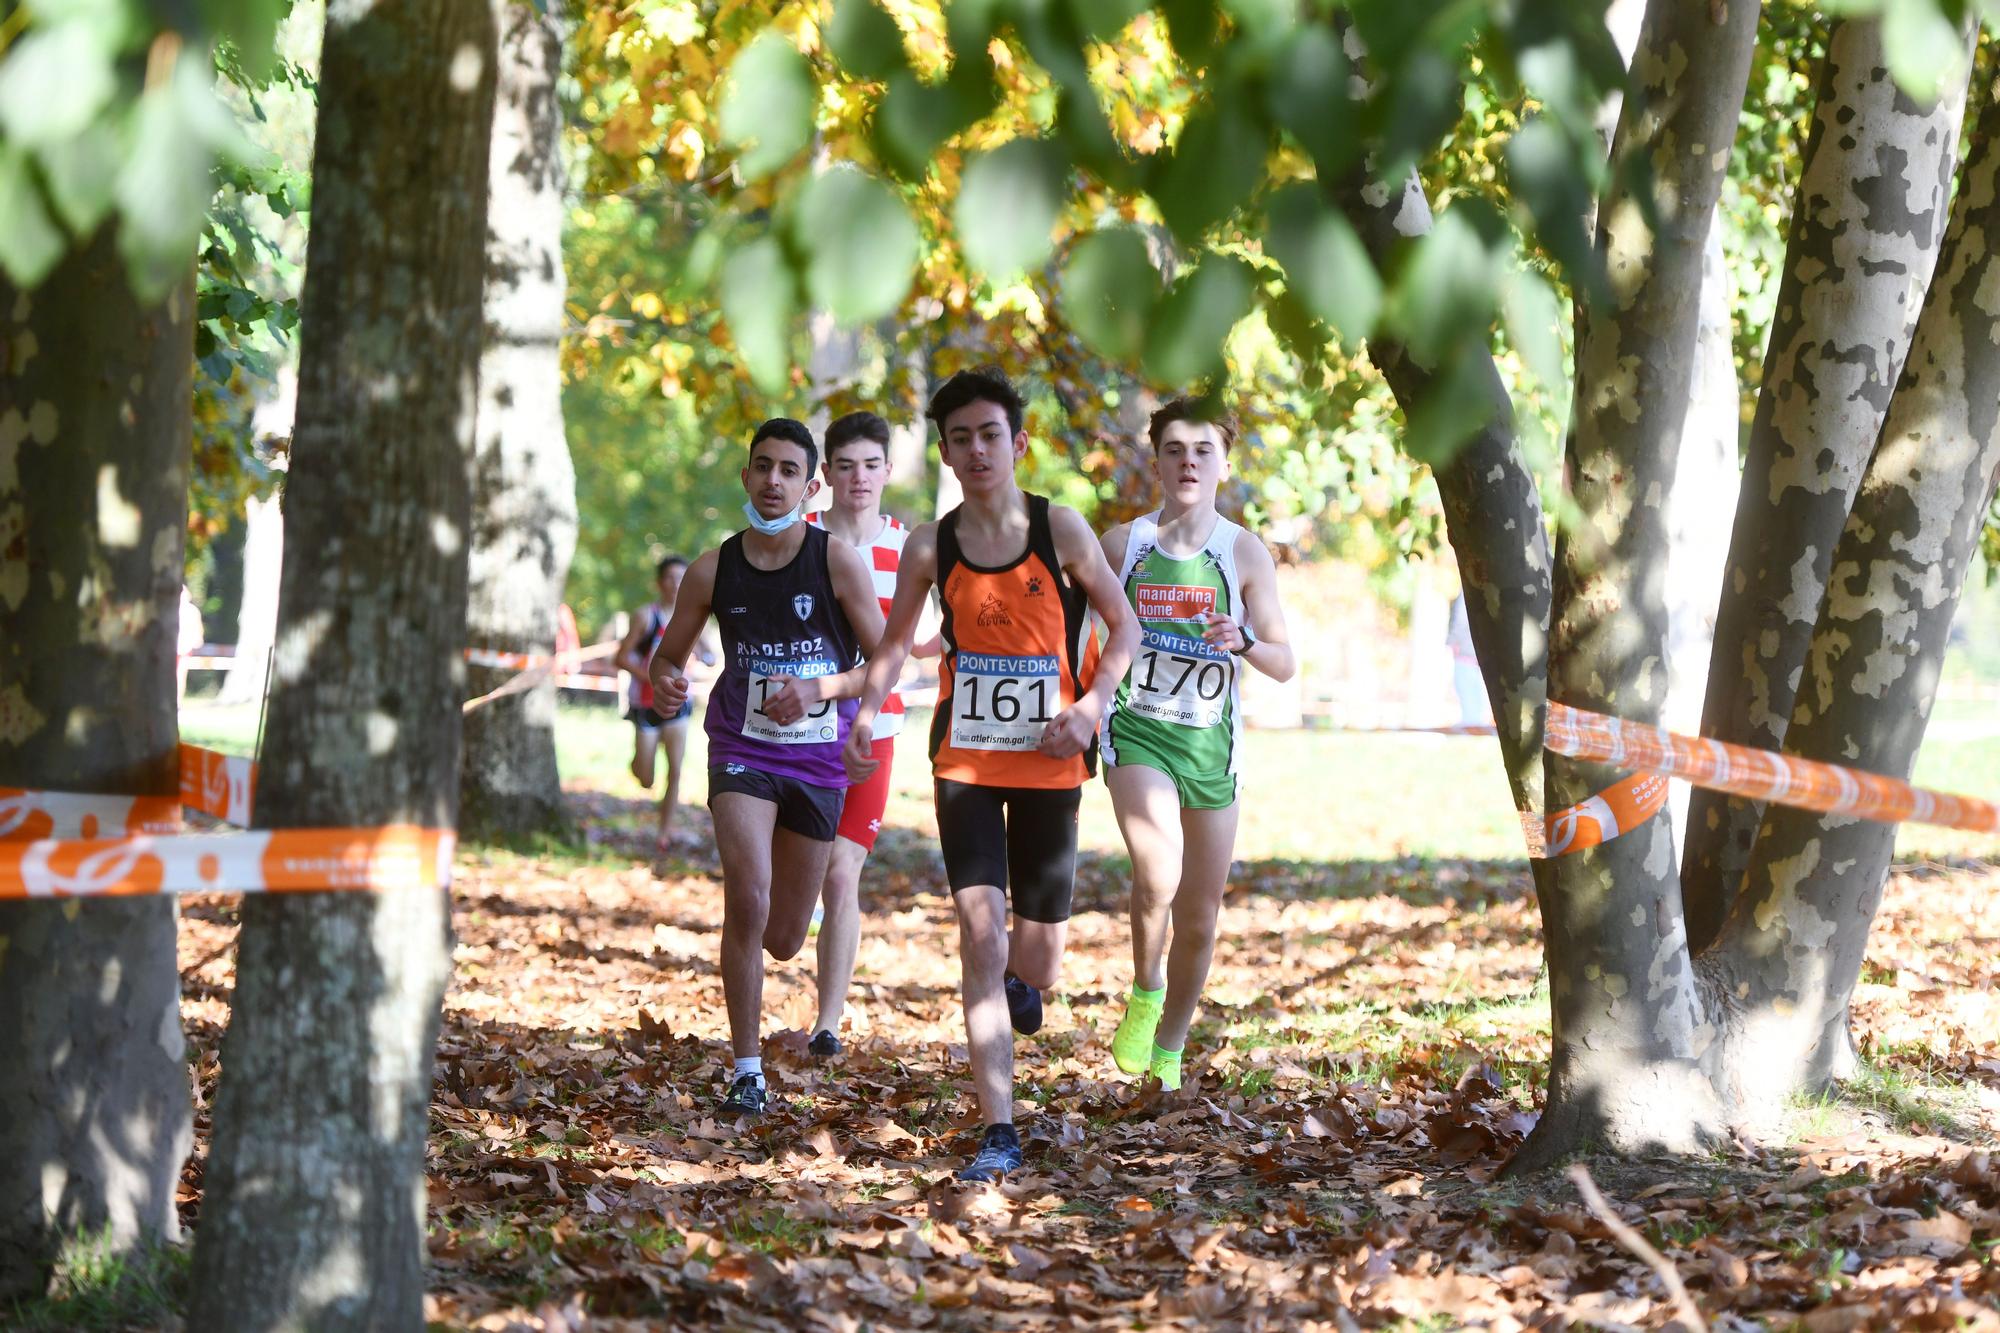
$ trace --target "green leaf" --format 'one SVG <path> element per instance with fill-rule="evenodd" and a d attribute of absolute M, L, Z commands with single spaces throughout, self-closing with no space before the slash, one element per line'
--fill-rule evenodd
<path fill-rule="evenodd" d="M 14 285 L 24 290 L 33 290 L 61 259 L 68 248 L 67 238 L 48 216 L 31 172 L 26 154 L 12 145 L 0 144 L 0 265 Z"/>
<path fill-rule="evenodd" d="M 838 0 L 825 32 L 829 48 L 844 69 L 857 78 L 883 81 L 906 66 L 905 52 L 900 29 L 892 18 L 871 0 Z"/>
<path fill-rule="evenodd" d="M 811 303 L 830 312 L 844 325 L 873 320 L 894 310 L 908 292 L 922 238 L 900 199 L 886 185 L 850 166 L 836 166 L 807 183 L 794 216 L 796 247 L 810 256 L 806 276 Z"/>
<path fill-rule="evenodd" d="M 211 67 L 205 57 L 184 50 L 168 82 L 143 92 L 135 109 L 131 142 L 113 191 L 120 215 L 119 246 L 129 264 L 134 289 L 143 300 L 154 299 L 185 276 L 188 260 L 215 189 L 211 173 L 214 154 L 247 155 L 252 152 L 233 119 L 214 98 Z"/>
<path fill-rule="evenodd" d="M 1885 6 L 1881 17 L 1884 58 L 1899 87 L 1914 100 L 1926 104 L 1934 103 L 1948 81 L 1958 77 L 1968 53 L 1966 37 L 1933 0 L 1900 0 L 1895 4 Z"/>
<path fill-rule="evenodd" d="M 877 102 L 871 130 L 871 142 L 886 165 L 904 180 L 919 181 L 929 174 L 937 146 L 983 116 L 996 102 L 990 69 L 982 70 L 976 61 L 960 61 L 944 84 L 925 84 L 906 70 L 893 73 L 882 97 Z"/>
<path fill-rule="evenodd" d="M 779 33 L 768 29 L 744 49 L 732 64 L 719 114 L 723 144 L 739 151 L 738 166 L 748 180 L 757 180 L 779 169 L 807 145 L 812 135 L 816 92 L 811 72 L 803 56 Z"/>
<path fill-rule="evenodd" d="M 1556 295 L 1541 274 L 1518 268 L 1508 274 L 1501 291 L 1502 308 L 1509 338 L 1522 357 L 1528 368 L 1545 387 L 1554 390 L 1566 380 L 1561 341 L 1562 310 Z"/>
<path fill-rule="evenodd" d="M 59 22 L 49 26 L 31 28 L 0 61 L 0 132 L 19 145 L 35 147 L 60 143 L 80 133 L 107 106 L 116 90 L 114 54 L 103 36 L 81 22 Z"/>
<path fill-rule="evenodd" d="M 1086 41 L 1108 40 L 1123 30 L 1147 6 L 1139 0 L 1068 0 L 1068 9 L 1079 36 Z"/>
<path fill-rule="evenodd" d="M 1196 68 L 1205 66 L 1215 47 L 1219 31 L 1217 6 L 1197 0 L 1166 0 L 1159 7 L 1167 19 L 1169 37 L 1176 51 L 1185 63 Z"/>
<path fill-rule="evenodd" d="M 110 205 L 124 152 L 118 127 L 105 119 L 91 124 L 68 142 L 43 148 L 37 155 L 45 185 L 58 214 L 74 235 L 83 236 L 92 233 Z"/>
<path fill-rule="evenodd" d="M 1170 157 L 1158 167 L 1151 191 L 1164 218 L 1180 240 L 1191 243 L 1237 208 L 1264 176 L 1267 144 L 1266 134 L 1243 106 L 1240 98 L 1221 89 L 1215 101 L 1188 119 Z"/>
<path fill-rule="evenodd" d="M 1092 233 L 1076 245 L 1063 269 L 1060 297 L 1062 312 L 1084 342 L 1101 356 L 1126 366 L 1135 363 L 1145 342 L 1147 327 L 1160 299 L 1160 280 L 1149 256 L 1144 238 L 1136 231 L 1122 227 Z"/>
<path fill-rule="evenodd" d="M 1064 166 L 1063 156 L 1053 145 L 1033 139 L 1016 139 L 967 162 L 954 212 L 955 227 L 971 265 L 995 281 L 1003 281 L 1042 262 L 1051 251 L 1051 232 L 1063 202 Z"/>
<path fill-rule="evenodd" d="M 1146 334 L 1144 364 L 1150 377 L 1163 384 L 1184 387 L 1224 369 L 1224 345 L 1231 329 L 1249 312 L 1255 283 L 1254 270 L 1240 258 L 1209 254 L 1196 270 L 1177 281 L 1165 297 Z"/>
<path fill-rule="evenodd" d="M 731 253 L 721 272 L 721 311 L 754 382 L 763 392 L 776 394 L 785 390 L 790 367 L 789 328 L 798 305 L 796 281 L 777 241 L 766 235 Z"/>
<path fill-rule="evenodd" d="M 1390 322 L 1421 366 L 1438 367 L 1451 347 L 1463 338 L 1476 338 L 1483 344 L 1492 325 L 1499 263 L 1470 216 L 1476 211 L 1476 200 L 1462 200 L 1442 212 L 1431 231 L 1421 238 L 1397 280 L 1388 311 Z"/>
<path fill-rule="evenodd" d="M 1509 184 L 1532 217 L 1534 236 L 1562 265 L 1571 282 L 1589 293 L 1602 288 L 1602 261 L 1582 223 L 1591 204 L 1591 193 L 1576 144 L 1546 116 L 1529 119 L 1509 140 L 1506 151 Z"/>
<path fill-rule="evenodd" d="M 1363 244 L 1342 212 L 1328 205 L 1316 185 L 1298 184 L 1287 187 L 1271 199 L 1266 241 L 1269 252 L 1284 268 L 1288 286 L 1306 310 L 1335 329 L 1348 349 L 1353 351 L 1372 330 L 1382 305 L 1382 283 Z"/>
<path fill-rule="evenodd" d="M 276 32 L 279 21 L 290 8 L 289 0 L 200 0 L 198 9 L 210 35 L 228 41 L 236 50 L 245 74 L 258 80 L 266 77 L 274 66 L 276 58 Z"/>
<path fill-rule="evenodd" d="M 1428 391 L 1408 415 L 1404 447 L 1412 457 L 1436 467 L 1446 462 L 1493 419 L 1497 406 L 1490 381 L 1479 364 L 1485 348 L 1467 342 L 1432 380 Z"/>
<path fill-rule="evenodd" d="M 1328 26 L 1313 24 L 1295 31 L 1274 63 L 1265 86 L 1266 108 L 1271 118 L 1313 155 L 1321 181 L 1335 181 L 1357 152 L 1355 109 L 1348 96 L 1349 63 L 1336 34 Z"/>

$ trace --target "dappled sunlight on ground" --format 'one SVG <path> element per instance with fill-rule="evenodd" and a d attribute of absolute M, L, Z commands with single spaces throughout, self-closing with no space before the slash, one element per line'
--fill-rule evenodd
<path fill-rule="evenodd" d="M 831 1066 L 808 1062 L 812 954 L 772 967 L 765 997 L 774 1112 L 744 1133 L 712 1112 L 727 1066 L 716 950 L 720 897 L 705 811 L 689 811 L 689 843 L 657 863 L 638 799 L 578 792 L 593 837 L 581 850 L 467 850 L 458 860 L 456 977 L 448 1005 L 431 1142 L 432 1318 L 451 1328 L 1127 1327 L 1168 1322 L 1241 1327 L 1514 1327 L 1570 1321 L 1662 1327 L 1671 1314 L 1659 1282 L 1583 1209 L 1567 1182 L 1494 1179 L 1530 1125 L 1549 1046 L 1535 914 L 1522 862 L 1243 861 L 1225 904 L 1216 970 L 1190 1046 L 1188 1087 L 1175 1095 L 1117 1075 L 1107 1047 L 1131 973 L 1121 858 L 1086 856 L 1066 977 L 1041 1034 L 1018 1045 L 1027 1171 L 997 1191 L 951 1182 L 976 1133 L 958 1014 L 955 932 L 929 840 L 894 829 L 871 867 L 847 1053 Z M 1801 1144 L 1704 1160 L 1593 1164 L 1607 1195 L 1674 1262 L 1718 1328 L 1816 1313 L 1810 1327 L 1948 1327 L 2000 1292 L 1985 1256 L 2000 1233 L 2000 1174 L 1983 1154 L 2000 1067 L 1990 941 L 2000 937 L 2000 872 L 1976 866 L 1898 875 L 1858 1011 L 1874 1091 L 1801 1110 Z M 181 932 L 189 1024 L 205 1103 L 229 987 L 232 904 L 191 902 Z"/>

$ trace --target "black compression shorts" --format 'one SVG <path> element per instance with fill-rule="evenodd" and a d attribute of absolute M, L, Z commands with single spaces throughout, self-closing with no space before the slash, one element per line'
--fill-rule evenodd
<path fill-rule="evenodd" d="M 997 886 L 1010 895 L 1013 912 L 1022 919 L 1051 924 L 1069 920 L 1077 845 L 1081 787 L 1054 789 L 980 786 L 940 778 L 935 785 L 940 844 L 951 892 L 983 884 Z"/>

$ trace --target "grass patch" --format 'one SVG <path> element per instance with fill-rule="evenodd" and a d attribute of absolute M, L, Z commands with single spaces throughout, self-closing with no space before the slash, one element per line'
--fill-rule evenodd
<path fill-rule="evenodd" d="M 122 1252 L 113 1247 L 107 1232 L 71 1241 L 58 1257 L 48 1293 L 44 1298 L 14 1303 L 0 1322 L 16 1333 L 52 1333 L 56 1330 L 117 1330 L 135 1326 L 156 1326 L 177 1319 L 185 1300 L 192 1249 L 153 1241 Z"/>

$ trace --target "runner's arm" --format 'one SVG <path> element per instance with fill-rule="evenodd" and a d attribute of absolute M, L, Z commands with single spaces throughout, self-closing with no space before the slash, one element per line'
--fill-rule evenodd
<path fill-rule="evenodd" d="M 1091 608 L 1106 625 L 1107 635 L 1089 691 L 1078 700 L 1079 705 L 1090 701 L 1092 725 L 1098 720 L 1129 667 L 1138 645 L 1138 624 L 1101 543 L 1081 515 L 1066 507 L 1050 506 L 1051 525 L 1057 552 L 1067 574 L 1085 591 Z"/>
<path fill-rule="evenodd" d="M 910 648 L 918 620 L 936 576 L 936 524 L 930 522 L 914 529 L 904 549 L 897 574 L 896 590 L 885 628 L 869 661 L 859 709 L 842 755 L 852 781 L 864 781 L 879 764 L 871 756 L 873 722 L 879 709 L 896 684 Z"/>
<path fill-rule="evenodd" d="M 688 683 L 683 669 L 688 655 L 704 627 L 710 614 L 718 555 L 712 550 L 702 554 L 687 571 L 676 599 L 675 609 L 647 666 L 647 673 L 655 691 L 655 710 L 667 717 L 677 711 L 688 695 Z"/>
<path fill-rule="evenodd" d="M 1277 591 L 1274 561 L 1261 541 L 1246 530 L 1236 537 L 1235 555 L 1244 602 L 1241 618 L 1207 613 L 1203 640 L 1222 650 L 1234 652 L 1246 642 L 1241 625 L 1248 623 L 1253 646 L 1239 656 L 1255 669 L 1279 682 L 1287 681 L 1297 673 L 1296 655 L 1289 642 L 1288 630 Z"/>
<path fill-rule="evenodd" d="M 650 616 L 643 611 L 632 615 L 630 629 L 621 641 L 614 657 L 614 664 L 618 669 L 636 676 L 645 676 L 647 669 L 646 659 L 641 650 L 641 643 L 645 636 Z"/>
<path fill-rule="evenodd" d="M 883 619 L 869 570 L 857 551 L 843 541 L 833 540 L 828 543 L 829 576 L 837 600 L 856 636 L 865 658 L 871 658 L 880 650 L 883 630 Z M 797 682 L 813 703 L 856 696 L 862 692 L 867 676 L 866 663 L 837 674 Z"/>

